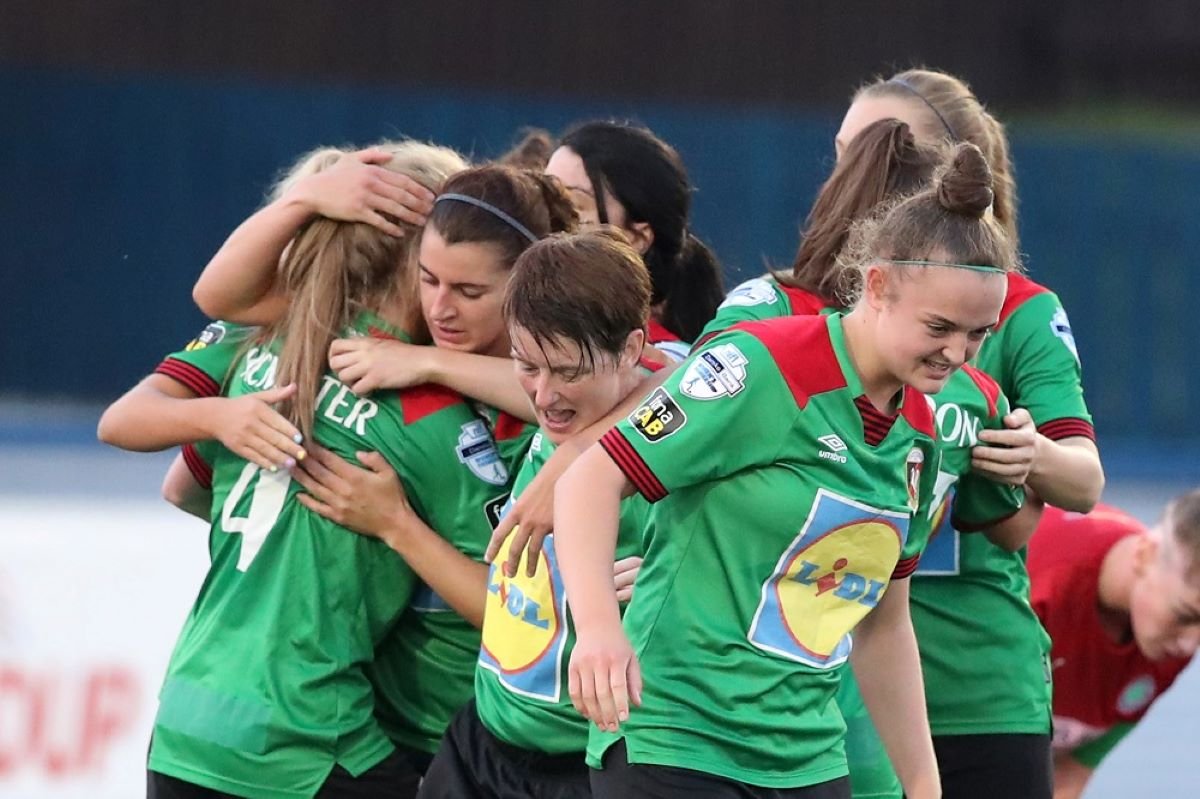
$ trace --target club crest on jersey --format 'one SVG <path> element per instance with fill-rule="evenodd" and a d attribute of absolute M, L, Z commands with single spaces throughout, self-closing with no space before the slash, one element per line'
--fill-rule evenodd
<path fill-rule="evenodd" d="M 907 455 L 905 471 L 909 507 L 915 513 L 919 507 L 921 477 L 925 456 L 921 449 L 914 446 Z"/>
<path fill-rule="evenodd" d="M 658 387 L 650 395 L 628 418 L 635 430 L 648 442 L 655 443 L 677 432 L 686 422 L 687 418 L 684 412 L 664 388 Z"/>
<path fill-rule="evenodd" d="M 1119 695 L 1117 702 L 1117 710 L 1124 715 L 1134 715 L 1147 708 L 1156 695 L 1156 683 L 1153 677 L 1149 675 L 1141 675 L 1126 685 Z"/>
<path fill-rule="evenodd" d="M 484 481 L 494 485 L 505 485 L 508 480 L 508 472 L 498 452 L 486 425 L 482 420 L 473 420 L 462 425 L 456 449 L 459 460 L 468 467 L 475 476 Z"/>
<path fill-rule="evenodd" d="M 700 352 L 691 360 L 679 384 L 680 388 L 685 395 L 699 400 L 711 400 L 726 396 L 733 396 L 744 390 L 747 359 L 734 344 L 721 344 Z"/>
<path fill-rule="evenodd" d="M 1058 307 L 1049 324 L 1054 335 L 1060 339 L 1070 351 L 1077 361 L 1079 360 L 1077 348 L 1068 317 L 1064 308 Z"/>
<path fill-rule="evenodd" d="M 202 332 L 185 347 L 185 351 L 195 351 L 218 343 L 225 337 L 227 330 L 224 324 L 220 322 L 212 322 L 204 328 Z"/>
<path fill-rule="evenodd" d="M 768 280 L 761 278 L 756 278 L 744 282 L 731 291 L 720 305 L 719 308 L 773 304 L 778 301 L 777 292 Z"/>
<path fill-rule="evenodd" d="M 518 694 L 557 703 L 562 695 L 562 667 L 567 635 L 565 593 L 562 588 L 553 536 L 545 538 L 534 578 L 526 577 L 527 553 L 522 553 L 515 578 L 507 578 L 497 564 L 505 563 L 509 553 L 510 535 L 489 569 L 486 605 L 479 660 L 479 666 L 497 675 L 502 686 Z"/>
<path fill-rule="evenodd" d="M 845 662 L 851 649 L 850 632 L 861 619 L 876 606 L 883 595 L 907 538 L 910 518 L 905 514 L 874 508 L 820 489 L 804 527 L 780 558 L 772 574 L 762 586 L 759 604 L 747 636 L 751 644 L 763 650 L 822 670 Z"/>

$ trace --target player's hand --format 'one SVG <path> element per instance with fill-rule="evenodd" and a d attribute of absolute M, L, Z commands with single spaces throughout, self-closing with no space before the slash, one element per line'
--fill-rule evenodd
<path fill-rule="evenodd" d="M 643 558 L 636 556 L 631 556 L 615 561 L 614 566 L 614 584 L 618 601 L 624 603 L 628 603 L 632 597 L 635 581 L 643 562 Z"/>
<path fill-rule="evenodd" d="M 414 179 L 380 166 L 389 162 L 393 155 L 381 149 L 371 148 L 344 155 L 334 164 L 326 169 L 300 180 L 289 190 L 289 194 L 319 215 L 338 220 L 367 223 L 388 234 L 399 237 L 405 232 L 388 217 L 419 226 L 424 224 L 427 215 L 432 209 L 434 194 Z"/>
<path fill-rule="evenodd" d="M 293 472 L 293 478 L 307 491 L 297 495 L 298 502 L 330 521 L 364 535 L 381 539 L 391 545 L 391 539 L 404 530 L 398 521 L 413 513 L 397 473 L 378 452 L 359 452 L 355 455 L 364 468 L 349 463 L 334 453 L 318 445 L 310 445 L 310 456 Z"/>
<path fill-rule="evenodd" d="M 555 483 L 578 456 L 569 441 L 557 448 L 502 519 L 494 531 L 484 556 L 485 562 L 493 562 L 505 540 L 512 536 L 507 559 L 501 566 L 503 573 L 510 578 L 515 577 L 522 554 L 527 550 L 526 572 L 528 577 L 534 577 L 545 538 L 553 531 L 553 500 Z"/>
<path fill-rule="evenodd" d="M 614 732 L 629 718 L 630 704 L 641 705 L 642 681 L 639 662 L 619 622 L 610 628 L 594 630 L 577 630 L 577 640 L 571 655 L 568 674 L 569 695 L 575 708 L 602 730 Z"/>
<path fill-rule="evenodd" d="M 1037 455 L 1038 434 L 1031 416 L 1027 410 L 1018 408 L 1004 417 L 1005 430 L 982 430 L 979 435 L 981 444 L 971 450 L 973 470 L 994 481 L 1012 485 L 1023 485 L 1032 469 Z"/>
<path fill-rule="evenodd" d="M 301 444 L 303 440 L 299 430 L 271 406 L 292 396 L 298 387 L 294 384 L 233 398 L 223 398 L 210 427 L 212 437 L 219 441 L 234 454 L 271 472 L 291 468 L 307 455 Z"/>
<path fill-rule="evenodd" d="M 418 385 L 428 382 L 429 363 L 432 347 L 413 345 L 393 340 L 367 337 L 333 340 L 329 350 L 329 364 L 332 371 L 358 396 L 364 396 L 377 389 L 383 388 L 396 389 Z"/>

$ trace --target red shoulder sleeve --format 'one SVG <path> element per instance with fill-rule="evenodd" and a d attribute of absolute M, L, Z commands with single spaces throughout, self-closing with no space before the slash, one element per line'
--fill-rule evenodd
<path fill-rule="evenodd" d="M 398 395 L 403 413 L 405 425 L 410 425 L 436 412 L 462 401 L 461 395 L 450 389 L 434 384 L 426 384 L 399 390 Z"/>
<path fill-rule="evenodd" d="M 988 405 L 989 417 L 996 415 L 1000 388 L 999 384 L 987 374 L 976 368 L 966 364 L 961 368 L 970 377 L 986 398 Z"/>
<path fill-rule="evenodd" d="M 803 408 L 812 396 L 846 387 L 846 381 L 830 339 L 826 317 L 810 315 L 741 323 L 732 327 L 753 335 L 767 348 L 788 385 L 799 407 Z"/>
<path fill-rule="evenodd" d="M 1045 293 L 1049 293 L 1049 289 L 1033 281 L 1024 275 L 1016 272 L 1009 272 L 1008 279 L 1007 295 L 999 316 L 998 327 L 1004 323 L 1008 317 L 1030 298 Z"/>

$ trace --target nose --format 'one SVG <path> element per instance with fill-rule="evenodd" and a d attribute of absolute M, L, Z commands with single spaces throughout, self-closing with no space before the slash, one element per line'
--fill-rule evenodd
<path fill-rule="evenodd" d="M 969 357 L 969 351 L 970 343 L 966 334 L 954 334 L 946 343 L 942 351 L 942 357 L 954 367 L 959 366 L 966 362 Z"/>
<path fill-rule="evenodd" d="M 456 317 L 457 311 L 452 294 L 448 287 L 439 286 L 434 293 L 430 307 L 429 315 L 431 319 L 441 322 L 449 321 Z"/>
<path fill-rule="evenodd" d="M 544 372 L 538 376 L 535 385 L 535 395 L 534 399 L 536 407 L 544 409 L 548 408 L 558 400 L 559 396 L 553 375 L 547 372 Z"/>

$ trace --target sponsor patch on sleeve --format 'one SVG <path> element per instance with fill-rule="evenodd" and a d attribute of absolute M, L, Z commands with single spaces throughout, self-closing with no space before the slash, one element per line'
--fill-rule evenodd
<path fill-rule="evenodd" d="M 778 296 L 774 287 L 768 280 L 761 278 L 756 278 L 744 282 L 731 291 L 718 308 L 772 304 L 778 302 Z"/>
<path fill-rule="evenodd" d="M 686 415 L 676 402 L 664 388 L 660 387 L 654 390 L 643 404 L 630 415 L 629 421 L 641 436 L 650 443 L 655 443 L 673 434 L 683 427 L 687 419 Z"/>
<path fill-rule="evenodd" d="M 711 400 L 726 396 L 734 396 L 743 390 L 745 382 L 747 359 L 734 344 L 721 344 L 705 350 L 696 355 L 688 366 L 679 384 L 684 394 L 690 397 L 701 400 Z"/>
<path fill-rule="evenodd" d="M 227 330 L 224 324 L 220 322 L 214 322 L 206 326 L 202 332 L 185 347 L 185 351 L 195 351 L 218 343 L 225 337 Z"/>
<path fill-rule="evenodd" d="M 1057 310 L 1050 323 L 1051 329 L 1055 336 L 1059 338 L 1070 351 L 1078 362 L 1079 358 L 1076 344 L 1068 317 L 1064 309 L 1060 307 Z"/>

